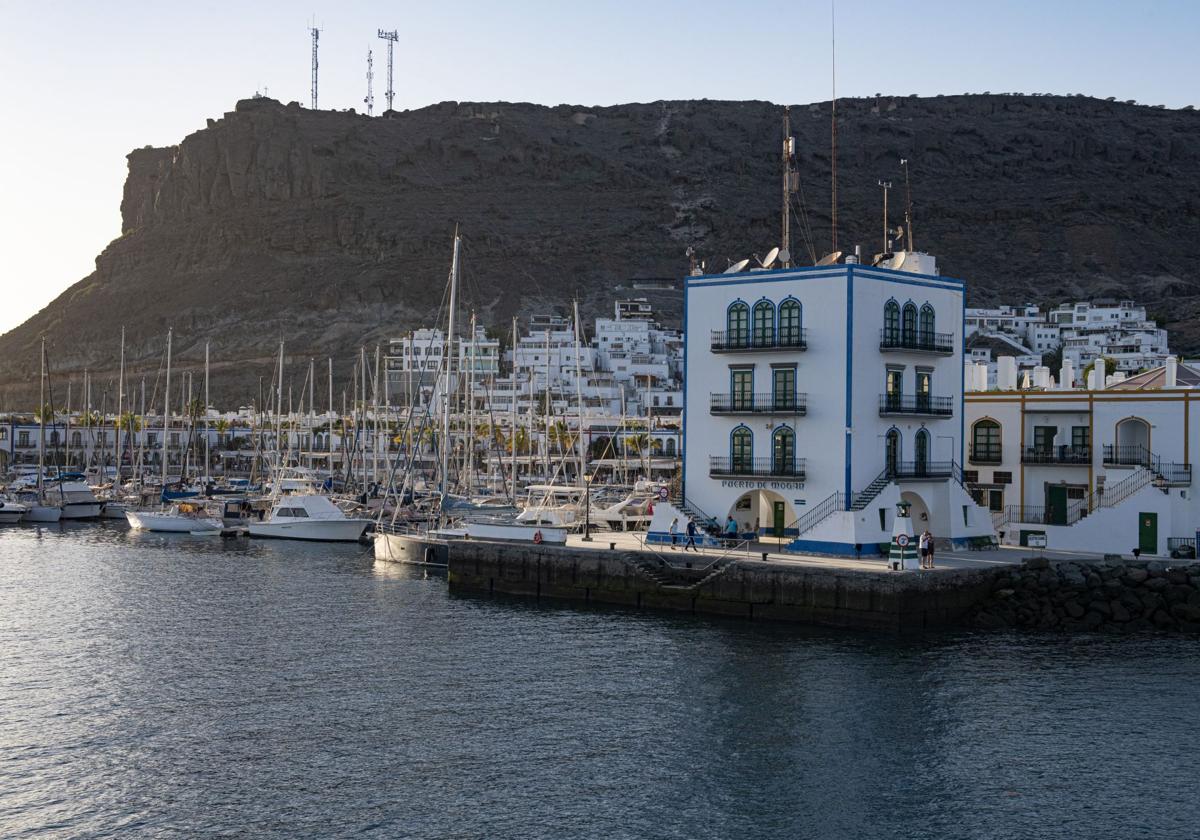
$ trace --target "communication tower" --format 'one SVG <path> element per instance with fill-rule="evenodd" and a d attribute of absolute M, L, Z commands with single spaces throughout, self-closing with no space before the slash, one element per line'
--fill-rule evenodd
<path fill-rule="evenodd" d="M 373 57 L 372 50 L 368 47 L 366 80 L 367 82 L 367 94 L 364 100 L 367 110 L 368 117 L 373 114 L 373 106 L 374 102 L 373 93 Z"/>
<path fill-rule="evenodd" d="M 378 37 L 387 41 L 387 87 L 385 95 L 389 112 L 393 109 L 393 99 L 394 95 L 393 84 L 393 46 L 398 40 L 398 34 L 396 30 L 387 31 L 380 29 L 378 32 Z"/>
<path fill-rule="evenodd" d="M 318 52 L 319 30 L 315 25 L 308 28 L 311 34 L 312 42 L 311 73 L 311 108 L 315 111 L 318 107 Z"/>

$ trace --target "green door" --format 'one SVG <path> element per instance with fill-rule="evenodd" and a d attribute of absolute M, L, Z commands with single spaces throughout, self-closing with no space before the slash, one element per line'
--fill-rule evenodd
<path fill-rule="evenodd" d="M 1046 487 L 1046 524 L 1057 525 L 1067 525 L 1067 490 L 1064 485 L 1048 485 Z"/>
<path fill-rule="evenodd" d="M 1157 529 L 1157 514 L 1152 512 L 1139 513 L 1139 520 L 1138 545 L 1141 552 L 1145 554 L 1158 554 Z"/>
<path fill-rule="evenodd" d="M 778 501 L 773 502 L 773 529 L 775 537 L 780 538 L 784 537 L 784 531 L 786 526 L 785 517 L 785 506 L 784 502 Z"/>

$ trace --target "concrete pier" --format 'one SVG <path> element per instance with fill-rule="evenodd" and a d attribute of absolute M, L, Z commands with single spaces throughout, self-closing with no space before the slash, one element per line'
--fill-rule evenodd
<path fill-rule="evenodd" d="M 960 626 L 971 607 L 990 592 L 999 568 L 947 569 L 930 572 L 889 572 L 877 565 L 858 568 L 811 566 L 751 559 L 745 555 L 693 555 L 665 558 L 657 552 L 601 547 L 556 547 L 469 540 L 455 543 L 450 551 L 448 578 L 452 592 L 485 593 L 664 610 L 893 632 L 915 629 Z"/>

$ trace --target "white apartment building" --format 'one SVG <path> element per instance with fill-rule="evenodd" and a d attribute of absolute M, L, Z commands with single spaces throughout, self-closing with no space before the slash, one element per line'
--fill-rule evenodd
<path fill-rule="evenodd" d="M 724 521 L 727 516 L 763 536 L 791 536 L 790 550 L 852 555 L 890 541 L 897 502 L 908 502 L 916 528 L 930 528 L 937 538 L 957 541 L 993 534 L 991 519 L 961 485 L 964 284 L 959 280 L 938 276 L 932 256 L 901 253 L 887 265 L 904 265 L 906 270 L 850 264 L 687 277 L 685 291 L 685 387 L 683 505 L 688 514 Z"/>
<path fill-rule="evenodd" d="M 964 396 L 968 444 L 964 478 L 977 501 L 991 510 L 995 527 L 1005 543 L 1090 552 L 1127 554 L 1134 548 L 1147 555 L 1166 555 L 1186 543 L 1193 546 L 1200 520 L 1200 503 L 1192 489 L 1191 456 L 1200 450 L 1200 424 L 1193 418 L 1192 401 L 1200 405 L 1200 372 L 1169 358 L 1163 366 L 1114 383 L 1110 376 L 1092 377 L 1092 389 L 1050 388 L 1017 391 L 1011 365 L 998 390 L 969 392 Z"/>

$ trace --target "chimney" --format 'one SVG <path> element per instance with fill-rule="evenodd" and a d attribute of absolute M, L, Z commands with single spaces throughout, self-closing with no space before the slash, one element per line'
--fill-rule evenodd
<path fill-rule="evenodd" d="M 1044 366 L 1036 366 L 1033 370 L 1033 381 L 1034 387 L 1045 390 L 1050 388 L 1050 371 L 1048 367 Z"/>
<path fill-rule="evenodd" d="M 1178 361 L 1176 356 L 1172 355 L 1166 357 L 1165 365 L 1164 388 L 1176 388 L 1178 383 Z"/>
<path fill-rule="evenodd" d="M 1073 361 L 1069 359 L 1065 359 L 1060 370 L 1060 385 L 1062 389 L 1067 390 L 1073 389 L 1075 384 L 1075 375 Z"/>
<path fill-rule="evenodd" d="M 1106 379 L 1106 365 L 1105 360 L 1101 357 L 1097 357 L 1094 363 L 1091 379 L 1089 385 L 1089 390 L 1103 390 Z"/>
<path fill-rule="evenodd" d="M 997 389 L 1003 391 L 1013 391 L 1017 390 L 1017 369 L 1015 357 L 1010 356 L 1000 356 L 997 360 Z"/>

